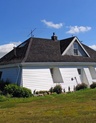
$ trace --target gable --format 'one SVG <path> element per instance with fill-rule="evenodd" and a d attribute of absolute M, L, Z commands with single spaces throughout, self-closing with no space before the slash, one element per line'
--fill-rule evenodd
<path fill-rule="evenodd" d="M 66 48 L 64 52 L 63 51 L 62 55 L 68 55 L 77 56 L 90 57 L 90 56 L 81 43 L 75 36 L 74 38 Z"/>

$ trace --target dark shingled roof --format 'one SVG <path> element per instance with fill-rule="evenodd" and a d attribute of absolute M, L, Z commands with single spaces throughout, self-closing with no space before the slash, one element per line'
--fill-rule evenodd
<path fill-rule="evenodd" d="M 75 37 L 70 37 L 72 38 L 68 38 L 63 40 L 58 41 L 54 41 L 50 39 L 34 38 L 30 38 L 18 46 L 17 46 L 15 50 L 14 49 L 10 52 L 0 59 L 0 65 L 9 64 L 21 63 L 28 62 L 96 62 L 96 51 L 83 44 L 82 44 L 85 49 L 91 57 L 74 56 L 65 55 L 61 55 L 68 46 L 74 38 Z M 16 55 L 14 52 L 16 49 Z"/>
<path fill-rule="evenodd" d="M 74 38 L 75 37 L 70 37 L 72 38 L 68 38 L 60 41 L 60 46 L 61 54 L 62 54 L 71 42 Z"/>

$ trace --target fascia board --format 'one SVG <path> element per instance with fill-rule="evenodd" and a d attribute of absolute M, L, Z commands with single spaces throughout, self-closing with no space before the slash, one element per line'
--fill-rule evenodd
<path fill-rule="evenodd" d="M 64 67 L 68 66 L 72 67 L 77 66 L 92 66 L 96 67 L 96 62 L 27 62 L 25 63 L 15 64 L 1 65 L 0 64 L 0 69 L 4 68 L 8 68 L 19 67 L 17 66 L 22 67 L 27 66 L 40 67 L 44 67 L 42 66 L 47 67 L 45 66 L 50 67 L 55 67 L 53 66 L 57 67 L 55 66 L 60 67 L 58 66 Z"/>
<path fill-rule="evenodd" d="M 74 37 L 77 38 L 74 40 L 78 40 L 77 41 L 84 51 L 87 55 L 89 58 L 90 56 L 83 46 L 80 42 L 78 38 Z"/>
<path fill-rule="evenodd" d="M 70 67 L 75 66 L 95 66 L 96 68 L 96 62 L 36 62 L 30 63 L 32 62 L 28 63 L 23 63 L 20 65 L 25 66 L 39 66 L 37 67 L 47 66 L 51 67 L 52 66 L 72 66 Z"/>
<path fill-rule="evenodd" d="M 8 68 L 19 67 L 17 66 L 21 67 L 21 63 L 17 63 L 19 64 L 10 64 L 4 65 L 0 65 L 0 69 L 4 68 Z"/>

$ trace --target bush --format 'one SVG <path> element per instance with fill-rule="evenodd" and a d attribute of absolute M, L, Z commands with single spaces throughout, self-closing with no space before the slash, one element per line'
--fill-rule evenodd
<path fill-rule="evenodd" d="M 34 94 L 41 95 L 39 94 L 44 95 L 50 94 L 49 93 L 49 91 L 41 90 L 39 91 L 34 92 L 36 93 L 32 93 Z"/>
<path fill-rule="evenodd" d="M 14 97 L 28 97 L 32 96 L 31 90 L 23 87 L 20 87 L 14 84 L 8 84 L 10 85 L 6 85 L 4 89 L 4 93 L 5 95 L 9 94 L 13 96 Z"/>
<path fill-rule="evenodd" d="M 55 88 L 51 87 L 49 90 L 50 93 L 53 93 L 53 89 Z"/>
<path fill-rule="evenodd" d="M 53 92 L 56 92 L 58 94 L 62 93 L 62 89 L 61 85 L 56 85 L 53 90 Z"/>
<path fill-rule="evenodd" d="M 79 83 L 76 87 L 76 90 L 86 89 L 87 87 L 88 86 L 84 83 L 80 84 Z"/>
<path fill-rule="evenodd" d="M 90 88 L 94 89 L 95 87 L 96 89 L 96 82 L 93 82 L 90 86 Z"/>
<path fill-rule="evenodd" d="M 10 83 L 7 79 L 6 81 L 0 80 L 0 91 L 4 92 L 3 91 L 5 86 L 9 84 Z"/>

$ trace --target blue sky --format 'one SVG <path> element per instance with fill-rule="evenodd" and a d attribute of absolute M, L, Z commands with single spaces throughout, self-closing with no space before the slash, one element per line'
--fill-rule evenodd
<path fill-rule="evenodd" d="M 16 45 L 30 37 L 31 36 L 28 36 L 32 29 L 33 30 L 35 31 L 33 33 L 34 37 L 46 38 L 50 38 L 51 37 L 53 32 L 58 36 L 58 39 L 62 39 L 70 37 L 73 35 L 78 37 L 80 41 L 83 41 L 83 43 L 89 45 L 87 46 L 92 46 L 96 47 L 96 0 L 0 0 L 0 46 L 2 46 L 0 50 L 0 51 L 3 50 L 4 46 L 10 49 L 9 45 L 7 44 L 13 45 L 11 46 Z"/>

